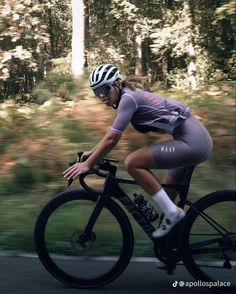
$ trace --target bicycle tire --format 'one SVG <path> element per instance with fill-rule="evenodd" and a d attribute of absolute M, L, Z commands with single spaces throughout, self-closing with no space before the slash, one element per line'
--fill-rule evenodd
<path fill-rule="evenodd" d="M 213 211 L 212 207 L 218 207 L 215 205 L 232 205 L 231 202 L 236 203 L 236 190 L 222 190 L 207 195 L 200 199 L 194 204 L 194 208 L 189 209 L 186 216 L 182 227 L 180 239 L 180 247 L 183 257 L 183 261 L 185 266 L 191 275 L 198 281 L 206 282 L 206 285 L 210 285 L 210 290 L 221 293 L 236 293 L 236 286 L 226 287 L 219 287 L 217 283 L 216 276 L 212 277 L 214 273 L 210 273 L 211 268 L 214 268 L 214 266 L 209 266 L 210 270 L 208 269 L 206 273 L 204 268 L 208 266 L 203 267 L 199 261 L 195 260 L 196 257 L 192 254 L 191 249 L 191 233 L 194 226 L 199 225 L 198 221 L 203 218 L 199 214 L 195 209 L 199 210 L 201 212 L 209 210 L 209 211 Z M 219 219 L 224 219 L 224 215 Z M 204 230 L 207 225 L 206 220 Z M 201 235 L 200 233 L 195 235 Z M 235 256 L 234 261 L 235 263 Z M 201 221 L 204 222 L 204 220 Z"/>
<path fill-rule="evenodd" d="M 86 201 L 94 203 L 97 201 L 99 195 L 95 193 L 93 194 L 83 190 L 70 190 L 61 193 L 54 198 L 43 208 L 38 217 L 35 225 L 34 236 L 36 251 L 40 260 L 49 273 L 62 282 L 72 287 L 83 288 L 96 288 L 101 287 L 115 280 L 126 268 L 132 256 L 134 243 L 133 236 L 133 231 L 129 219 L 119 205 L 111 199 L 107 200 L 104 204 L 104 208 L 108 210 L 117 222 L 117 226 L 120 226 L 122 238 L 122 246 L 121 253 L 113 267 L 105 273 L 100 276 L 91 278 L 82 278 L 69 274 L 57 265 L 53 259 L 49 254 L 45 238 L 46 231 L 49 220 L 58 208 L 62 208 L 67 204 L 75 201 Z"/>

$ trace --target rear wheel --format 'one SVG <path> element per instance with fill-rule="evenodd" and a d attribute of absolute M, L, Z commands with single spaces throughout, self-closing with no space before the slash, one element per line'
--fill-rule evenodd
<path fill-rule="evenodd" d="M 213 290 L 224 293 L 236 291 L 236 221 L 236 191 L 232 190 L 225 190 L 212 193 L 199 200 L 194 204 L 194 208 L 190 209 L 183 225 L 181 240 L 181 249 L 183 253 L 183 260 L 185 265 L 188 270 L 196 280 L 200 280 L 205 286 Z"/>
<path fill-rule="evenodd" d="M 35 244 L 36 250 L 41 261 L 47 270 L 55 277 L 62 282 L 74 287 L 87 288 L 91 288 L 100 287 L 111 282 L 115 279 L 124 271 L 128 264 L 132 255 L 133 249 L 133 232 L 129 220 L 121 208 L 111 199 L 106 202 L 89 236 L 84 236 L 83 231 L 95 206 L 98 195 L 89 193 L 81 190 L 74 190 L 61 193 L 47 204 L 40 213 L 35 226 Z"/>

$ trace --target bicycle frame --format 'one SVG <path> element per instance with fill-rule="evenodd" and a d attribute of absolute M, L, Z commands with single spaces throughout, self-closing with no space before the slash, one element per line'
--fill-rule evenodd
<path fill-rule="evenodd" d="M 108 199 L 112 197 L 118 200 L 127 210 L 133 217 L 149 238 L 159 247 L 161 244 L 160 240 L 156 240 L 152 238 L 152 234 L 155 229 L 151 222 L 146 219 L 138 209 L 134 203 L 127 194 L 123 190 L 120 186 L 120 184 L 125 184 L 138 185 L 133 179 L 116 177 L 116 167 L 111 165 L 110 165 L 108 170 L 109 172 L 108 174 L 104 174 L 100 173 L 101 176 L 106 178 L 103 187 L 102 191 L 91 189 L 84 181 L 85 176 L 79 179 L 81 184 L 87 191 L 94 192 L 98 195 L 98 199 L 95 206 L 93 211 L 90 217 L 83 233 L 84 241 L 86 241 L 89 237 L 92 231 L 94 225 L 105 203 Z M 177 205 L 183 208 L 186 204 L 192 209 L 193 209 L 210 225 L 219 233 L 223 236 L 225 235 L 220 229 L 225 231 L 226 235 L 228 232 L 217 223 L 210 217 L 205 213 L 200 211 L 195 207 L 193 203 L 187 200 L 189 185 L 162 185 L 162 186 L 176 189 L 180 195 L 180 199 Z M 201 246 L 211 243 L 216 243 L 217 239 L 209 240 L 206 242 L 200 242 L 192 245 Z M 179 237 L 179 226 L 173 229 L 172 235 L 175 239 Z M 200 252 L 198 248 L 194 249 L 195 253 Z M 209 249 L 201 249 L 201 253 L 202 252 L 209 250 Z M 172 239 L 172 238 L 168 236 L 165 240 Z M 171 243 L 169 247 L 174 246 Z"/>
<path fill-rule="evenodd" d="M 84 231 L 84 235 L 89 235 L 96 221 L 104 205 L 104 202 L 112 196 L 123 204 L 123 205 L 129 212 L 133 217 L 148 236 L 151 240 L 152 236 L 152 233 L 155 229 L 151 223 L 143 216 L 129 197 L 123 190 L 119 185 L 121 183 L 125 184 L 129 184 L 138 185 L 135 181 L 131 179 L 117 178 L 110 175 L 107 175 L 103 188 L 99 196 L 94 209 L 91 215 L 87 225 Z"/>
<path fill-rule="evenodd" d="M 60 193 L 43 208 L 36 222 L 34 234 L 36 249 L 40 259 L 45 267 L 54 277 L 68 285 L 83 288 L 95 288 L 103 286 L 115 280 L 125 269 L 131 260 L 134 244 L 134 233 L 128 217 L 128 211 L 150 239 L 156 258 L 163 263 L 168 274 L 173 274 L 176 265 L 184 265 L 191 275 L 197 280 L 214 282 L 216 279 L 215 272 L 211 273 L 206 268 L 215 268 L 226 269 L 232 281 L 234 277 L 235 259 L 231 257 L 231 252 L 235 252 L 235 233 L 227 231 L 217 214 L 211 213 L 213 205 L 229 201 L 235 201 L 235 191 L 218 191 L 207 195 L 193 203 L 187 200 L 189 185 L 161 185 L 165 187 L 173 188 L 179 192 L 179 201 L 177 205 L 181 207 L 187 206 L 188 211 L 185 219 L 174 227 L 172 231 L 164 237 L 156 239 L 152 238 L 152 233 L 155 229 L 156 223 L 150 222 L 136 205 L 134 200 L 121 184 L 138 185 L 133 179 L 116 177 L 117 166 L 111 164 L 112 160 L 103 159 L 89 171 L 79 176 L 79 181 L 84 190 L 76 189 Z M 65 222 L 57 221 L 60 214 L 69 217 L 65 221 L 66 235 L 61 233 L 62 246 L 58 245 L 60 240 L 56 239 L 56 246 L 53 245 L 54 231 L 53 221 L 57 227 Z M 72 214 L 79 207 L 78 214 L 71 226 L 67 226 L 68 221 L 72 220 L 70 214 L 63 214 L 63 209 L 51 219 L 51 215 L 65 204 L 66 213 L 71 207 L 66 205 L 72 201 L 77 201 L 72 203 Z M 104 178 L 103 188 L 95 188 L 87 184 L 87 175 L 95 175 Z M 96 264 L 99 255 L 105 255 L 113 257 L 97 269 Z M 104 238 L 111 226 L 112 218 L 115 222 L 111 229 L 117 228 L 114 233 L 116 238 Z M 65 253 L 76 258 L 76 273 L 72 262 L 68 258 L 68 266 L 64 257 Z M 190 180 L 189 170 L 179 183 L 185 183 L 186 178 Z M 68 181 L 68 186 L 74 181 L 71 177 Z M 103 232 L 101 226 L 102 222 L 106 222 Z M 107 250 L 102 251 L 103 245 L 107 245 Z M 112 245 L 111 252 L 109 248 L 109 240 Z M 63 255 L 63 262 L 60 261 L 60 255 Z M 231 226 L 226 226 L 227 230 L 231 230 Z M 230 276 L 228 269 L 233 269 Z M 91 248 L 96 250 L 88 252 Z M 217 272 L 220 276 L 221 279 L 221 272 Z M 198 222 L 200 217 L 200 228 Z M 210 229 L 204 226 L 211 226 Z M 78 261 L 82 262 L 78 266 Z M 199 237 L 194 235 L 203 235 Z M 88 264 L 84 265 L 88 260 Z"/>
<path fill-rule="evenodd" d="M 127 210 L 133 217 L 149 238 L 153 240 L 152 238 L 152 234 L 155 229 L 151 222 L 146 219 L 141 213 L 127 194 L 122 189 L 119 184 L 124 184 L 139 185 L 133 179 L 129 179 L 117 177 L 113 174 L 107 174 L 106 179 L 104 183 L 103 190 L 100 191 L 98 199 L 95 207 L 89 220 L 85 230 L 85 233 L 91 232 L 92 228 L 96 221 L 96 219 L 101 211 L 104 205 L 104 201 L 109 198 L 113 197 L 123 204 L 123 205 Z M 165 187 L 176 188 L 180 193 L 180 199 L 179 205 L 183 207 L 186 199 L 189 186 L 173 185 L 162 185 Z"/>

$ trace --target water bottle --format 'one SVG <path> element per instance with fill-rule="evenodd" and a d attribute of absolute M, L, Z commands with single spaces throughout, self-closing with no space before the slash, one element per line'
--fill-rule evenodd
<path fill-rule="evenodd" d="M 159 216 L 157 212 L 151 205 L 147 200 L 145 200 L 143 195 L 139 194 L 139 195 L 135 193 L 133 196 L 134 196 L 134 202 L 139 210 L 142 214 L 143 215 L 147 218 L 147 220 L 152 222 L 156 220 L 158 217 Z"/>

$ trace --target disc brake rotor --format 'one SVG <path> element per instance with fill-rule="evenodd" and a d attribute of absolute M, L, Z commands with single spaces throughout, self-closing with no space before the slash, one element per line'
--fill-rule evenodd
<path fill-rule="evenodd" d="M 86 235 L 82 232 L 76 231 L 76 233 L 75 231 L 71 237 L 71 241 L 72 247 L 76 250 L 74 251 L 81 252 L 85 252 L 90 250 L 96 240 L 96 236 L 95 233 L 92 232 L 88 235 Z"/>

